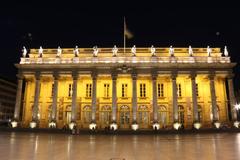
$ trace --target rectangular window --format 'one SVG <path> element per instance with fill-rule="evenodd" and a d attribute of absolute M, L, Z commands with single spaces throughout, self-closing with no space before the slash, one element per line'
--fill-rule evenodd
<path fill-rule="evenodd" d="M 68 89 L 68 97 L 72 97 L 72 88 L 73 90 L 72 86 L 73 88 L 72 84 L 69 84 Z"/>
<path fill-rule="evenodd" d="M 51 88 L 51 97 L 55 96 L 54 95 L 54 83 L 52 83 Z"/>
<path fill-rule="evenodd" d="M 159 83 L 158 86 L 158 97 L 164 97 L 164 84 L 163 83 Z"/>
<path fill-rule="evenodd" d="M 182 97 L 182 91 L 181 84 L 177 84 L 177 91 L 178 97 Z"/>
<path fill-rule="evenodd" d="M 122 97 L 127 97 L 127 84 L 122 84 Z"/>
<path fill-rule="evenodd" d="M 146 84 L 145 83 L 141 83 L 140 86 L 140 97 L 144 98 L 145 96 L 146 98 Z"/>
<path fill-rule="evenodd" d="M 111 85 L 108 84 L 104 84 L 104 97 L 108 98 L 109 96 L 109 86 Z"/>
<path fill-rule="evenodd" d="M 91 97 L 92 95 L 92 84 L 86 84 L 86 97 Z"/>
<path fill-rule="evenodd" d="M 198 98 L 199 94 L 198 84 L 196 82 L 196 95 Z"/>

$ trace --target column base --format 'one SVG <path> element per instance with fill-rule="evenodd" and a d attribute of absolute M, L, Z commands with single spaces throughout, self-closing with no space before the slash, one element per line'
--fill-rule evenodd
<path fill-rule="evenodd" d="M 114 122 L 110 124 L 110 130 L 113 130 L 114 131 L 118 129 L 118 125 Z"/>
<path fill-rule="evenodd" d="M 175 130 L 179 130 L 182 124 L 177 122 L 176 121 L 173 125 L 173 127 Z"/>
<path fill-rule="evenodd" d="M 153 127 L 153 130 L 159 130 L 160 128 L 160 124 L 157 122 L 155 122 L 152 127 Z"/>
<path fill-rule="evenodd" d="M 201 127 L 202 126 L 200 122 L 195 122 L 193 125 L 195 129 L 199 130 Z"/>
<path fill-rule="evenodd" d="M 12 128 L 16 128 L 18 126 L 18 122 L 16 120 L 12 120 L 14 121 L 11 121 L 11 126 Z"/>
<path fill-rule="evenodd" d="M 137 123 L 133 123 L 131 126 L 132 130 L 136 131 L 137 129 L 138 131 L 139 125 Z"/>
<path fill-rule="evenodd" d="M 218 129 L 221 127 L 221 123 L 217 121 L 213 123 L 215 128 Z"/>
<path fill-rule="evenodd" d="M 97 124 L 93 122 L 89 124 L 89 129 L 92 130 L 96 130 Z"/>
<path fill-rule="evenodd" d="M 56 128 L 56 122 L 54 121 L 50 121 L 52 122 L 49 122 L 48 126 L 50 127 L 48 128 Z"/>
<path fill-rule="evenodd" d="M 69 129 L 72 130 L 76 127 L 76 122 L 71 121 L 73 122 L 69 123 Z"/>
<path fill-rule="evenodd" d="M 240 126 L 240 122 L 238 121 L 236 121 L 233 123 L 234 127 L 239 128 Z"/>
<path fill-rule="evenodd" d="M 35 121 L 31 121 L 29 125 L 30 125 L 30 129 L 31 127 L 32 129 L 37 127 L 37 122 Z"/>

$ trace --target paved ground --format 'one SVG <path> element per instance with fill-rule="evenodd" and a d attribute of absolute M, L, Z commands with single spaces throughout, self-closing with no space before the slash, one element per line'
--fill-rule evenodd
<path fill-rule="evenodd" d="M 203 160 L 240 160 L 240 133 L 234 133 L 186 134 L 176 135 L 178 134 L 166 135 L 73 135 L 65 134 L 43 133 L 12 132 L 0 132 L 0 159 L 3 160 L 55 160 L 76 160 L 74 159 L 83 160 L 131 160 L 192 160 L 196 159 Z"/>

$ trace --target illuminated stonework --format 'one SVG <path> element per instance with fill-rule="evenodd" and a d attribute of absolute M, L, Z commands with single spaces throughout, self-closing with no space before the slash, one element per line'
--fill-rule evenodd
<path fill-rule="evenodd" d="M 151 48 L 136 48 L 136 54 L 133 56 L 130 48 L 114 50 L 111 48 L 97 48 L 97 53 L 93 54 L 93 48 L 77 48 L 58 49 L 43 49 L 40 56 L 39 49 L 31 49 L 28 56 L 21 58 L 20 63 L 15 65 L 19 71 L 18 77 L 19 79 L 18 84 L 22 85 L 24 79 L 25 84 L 23 106 L 23 111 L 22 126 L 29 127 L 30 122 L 37 122 L 39 127 L 47 128 L 50 122 L 56 122 L 56 126 L 59 128 L 67 127 L 70 123 L 76 123 L 77 128 L 89 128 L 91 124 L 96 124 L 97 129 L 103 129 L 115 123 L 118 129 L 131 129 L 132 124 L 137 124 L 138 129 L 152 129 L 154 123 L 159 124 L 160 129 L 167 128 L 173 128 L 173 123 L 178 122 L 183 128 L 191 128 L 195 122 L 200 122 L 202 127 L 212 127 L 213 122 L 217 121 L 222 123 L 229 121 L 228 116 L 228 111 L 235 116 L 234 109 L 228 110 L 228 103 L 227 92 L 229 92 L 229 99 L 231 108 L 234 108 L 235 100 L 233 92 L 232 77 L 232 69 L 236 64 L 231 62 L 229 56 L 225 56 L 221 53 L 220 48 L 213 48 L 208 53 L 206 48 L 174 48 L 169 56 L 169 48 L 155 48 L 154 53 Z M 15 108 L 15 119 L 19 121 L 20 110 Z M 16 102 L 21 100 L 21 89 L 18 89 L 19 95 Z M 227 77 L 229 91 L 227 91 L 225 81 Z M 17 103 L 16 108 L 20 107 L 21 103 Z M 236 121 L 236 116 L 232 118 Z"/>

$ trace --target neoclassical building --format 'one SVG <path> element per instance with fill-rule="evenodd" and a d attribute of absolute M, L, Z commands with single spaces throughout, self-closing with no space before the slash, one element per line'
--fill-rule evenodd
<path fill-rule="evenodd" d="M 99 130 L 114 124 L 119 129 L 129 129 L 135 125 L 136 129 L 150 129 L 154 126 L 161 129 L 174 126 L 172 124 L 180 124 L 186 128 L 192 127 L 194 123 L 199 123 L 204 127 L 211 127 L 214 122 L 224 123 L 236 120 L 236 110 L 234 109 L 235 101 L 232 78 L 233 78 L 232 69 L 236 64 L 231 62 L 227 50 L 221 52 L 220 48 L 152 48 L 96 48 L 62 48 L 57 49 L 31 49 L 28 55 L 25 50 L 19 64 L 14 64 L 18 69 L 18 86 L 14 118 L 19 124 L 20 107 L 23 106 L 22 121 L 20 122 L 23 127 L 35 127 L 46 128 L 50 126 L 53 127 L 61 128 L 69 124 L 75 125 L 79 128 L 90 128 L 93 123 Z M 22 89 L 25 91 L 22 96 Z"/>

